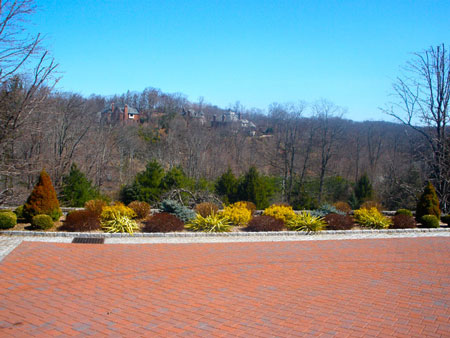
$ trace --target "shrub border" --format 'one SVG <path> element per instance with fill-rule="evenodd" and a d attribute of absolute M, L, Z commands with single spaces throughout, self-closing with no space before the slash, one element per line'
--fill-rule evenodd
<path fill-rule="evenodd" d="M 311 236 L 334 235 L 340 235 L 345 234 L 349 235 L 370 234 L 386 234 L 409 233 L 419 233 L 440 232 L 445 233 L 450 232 L 450 228 L 414 228 L 412 229 L 381 229 L 377 230 L 373 229 L 355 230 L 325 230 L 317 232 L 276 231 L 270 232 L 237 232 L 219 233 L 197 232 L 180 232 L 158 233 L 135 233 L 131 235 L 127 233 L 100 233 L 78 232 L 57 232 L 35 231 L 12 231 L 4 230 L 0 231 L 0 235 L 11 236 L 34 237 L 75 237 L 98 238 L 116 238 L 125 237 L 129 238 L 150 237 L 166 237 L 170 238 L 189 237 L 241 237 L 286 236 Z"/>

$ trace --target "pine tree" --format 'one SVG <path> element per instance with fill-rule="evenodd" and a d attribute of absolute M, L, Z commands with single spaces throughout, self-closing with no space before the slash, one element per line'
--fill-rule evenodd
<path fill-rule="evenodd" d="M 26 202 L 23 210 L 25 219 L 26 218 L 29 222 L 33 216 L 40 214 L 46 214 L 50 216 L 54 220 L 58 220 L 62 214 L 56 194 L 56 193 L 49 176 L 44 170 L 42 170 L 37 184 L 36 184 Z"/>
<path fill-rule="evenodd" d="M 237 201 L 236 194 L 237 196 L 237 190 L 238 182 L 231 169 L 229 168 L 225 173 L 220 176 L 215 185 L 215 189 L 217 194 L 221 197 L 226 204 L 233 203 Z"/>
<path fill-rule="evenodd" d="M 436 191 L 434 187 L 429 181 L 418 201 L 416 209 L 416 219 L 419 223 L 422 217 L 426 215 L 435 215 L 439 220 L 440 216 L 439 200 L 437 196 Z"/>
<path fill-rule="evenodd" d="M 256 168 L 253 166 L 249 168 L 249 169 L 238 186 L 238 199 L 244 201 L 249 201 L 254 203 L 258 209 L 262 209 L 268 206 L 268 192 L 265 188 L 262 180 Z"/>
<path fill-rule="evenodd" d="M 69 174 L 63 178 L 62 198 L 65 203 L 69 206 L 76 207 L 83 207 L 87 201 L 95 199 L 99 197 L 98 191 L 93 187 L 91 183 L 81 171 L 77 168 L 76 164 L 72 164 Z"/>
<path fill-rule="evenodd" d="M 353 208 L 357 206 L 357 207 L 365 201 L 370 200 L 373 196 L 373 188 L 368 177 L 366 173 L 364 173 L 356 183 L 354 190 L 354 196 L 352 196 L 350 201 Z"/>

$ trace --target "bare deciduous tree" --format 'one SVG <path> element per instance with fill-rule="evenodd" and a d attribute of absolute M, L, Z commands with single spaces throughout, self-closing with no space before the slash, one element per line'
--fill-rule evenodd
<path fill-rule="evenodd" d="M 422 151 L 422 156 L 427 162 L 429 170 L 429 177 L 435 186 L 440 200 L 442 209 L 448 211 L 450 207 L 450 145 L 448 131 L 450 119 L 449 112 L 450 88 L 450 54 L 443 44 L 436 47 L 431 47 L 421 53 L 415 53 L 413 60 L 408 63 L 403 76 L 398 78 L 393 87 L 396 100 L 391 106 L 382 110 L 414 130 L 422 136 L 426 146 Z"/>

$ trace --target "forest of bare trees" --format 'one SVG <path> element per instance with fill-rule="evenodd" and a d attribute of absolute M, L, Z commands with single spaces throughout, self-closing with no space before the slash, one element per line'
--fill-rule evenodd
<path fill-rule="evenodd" d="M 377 200 L 390 210 L 401 207 L 413 208 L 425 182 L 431 180 L 437 189 L 443 208 L 448 211 L 450 198 L 450 147 L 448 110 L 450 74 L 450 55 L 443 45 L 417 54 L 409 69 L 418 77 L 406 76 L 393 87 L 400 100 L 385 108 L 385 112 L 397 118 L 400 123 L 377 121 L 357 122 L 345 119 L 345 109 L 325 100 L 290 104 L 273 103 L 266 112 L 245 109 L 238 103 L 232 109 L 240 119 L 254 123 L 250 129 L 241 123 L 215 123 L 229 111 L 207 103 L 202 98 L 193 103 L 181 94 L 168 94 L 154 88 L 108 97 L 95 96 L 85 97 L 72 93 L 60 92 L 54 88 L 57 78 L 57 65 L 41 45 L 40 36 L 31 37 L 20 34 L 20 23 L 33 9 L 31 1 L 1 2 L 0 46 L 0 203 L 14 205 L 24 203 L 42 167 L 47 169 L 58 191 L 73 162 L 77 165 L 103 194 L 116 198 L 121 187 L 131 182 L 150 160 L 156 160 L 168 169 L 179 165 L 191 179 L 213 181 L 230 168 L 238 176 L 254 166 L 263 174 L 276 178 L 280 185 L 274 201 L 301 204 L 331 202 L 349 199 L 355 182 L 366 173 L 373 184 Z M 106 122 L 101 114 L 113 104 L 117 107 L 132 107 L 139 111 L 139 120 Z"/>

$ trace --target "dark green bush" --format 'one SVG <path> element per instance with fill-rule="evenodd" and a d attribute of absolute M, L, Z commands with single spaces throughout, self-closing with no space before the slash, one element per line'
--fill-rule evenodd
<path fill-rule="evenodd" d="M 393 217 L 392 218 L 392 222 L 393 222 L 389 227 L 389 228 L 394 229 L 401 229 L 416 228 L 416 223 L 414 218 L 412 215 L 402 214 L 397 214 Z"/>
<path fill-rule="evenodd" d="M 433 215 L 439 219 L 440 217 L 439 200 L 436 193 L 434 186 L 429 182 L 425 188 L 424 191 L 420 197 L 416 209 L 416 219 L 419 223 L 424 215 Z"/>
<path fill-rule="evenodd" d="M 17 223 L 17 216 L 12 211 L 6 210 L 2 210 L 0 213 L 0 229 L 6 229 L 13 228 Z"/>
<path fill-rule="evenodd" d="M 442 216 L 441 219 L 442 222 L 445 223 L 450 226 L 450 215 L 444 215 L 446 216 Z"/>
<path fill-rule="evenodd" d="M 399 209 L 397 210 L 395 215 L 406 215 L 412 217 L 413 215 L 411 211 L 407 209 Z"/>
<path fill-rule="evenodd" d="M 244 229 L 247 231 L 253 232 L 270 231 L 279 231 L 284 230 L 285 226 L 284 222 L 280 219 L 275 218 L 271 216 L 261 215 L 263 216 L 257 216 L 251 219 L 246 228 Z"/>
<path fill-rule="evenodd" d="M 150 217 L 143 222 L 144 225 L 142 229 L 143 232 L 169 232 L 182 231 L 184 228 L 184 223 L 179 218 L 172 214 L 164 212 L 158 213 Z"/>
<path fill-rule="evenodd" d="M 439 219 L 434 215 L 423 215 L 421 219 L 421 227 L 424 228 L 438 228 L 439 226 Z"/>
<path fill-rule="evenodd" d="M 70 171 L 68 175 L 63 177 L 62 196 L 62 200 L 64 204 L 73 207 L 82 207 L 87 201 L 92 200 L 96 198 L 100 195 L 98 191 L 86 177 L 84 173 L 77 168 L 76 164 L 72 164 Z"/>
<path fill-rule="evenodd" d="M 54 224 L 51 216 L 44 214 L 40 214 L 32 217 L 31 224 L 33 228 L 42 230 L 46 230 L 52 228 Z"/>

